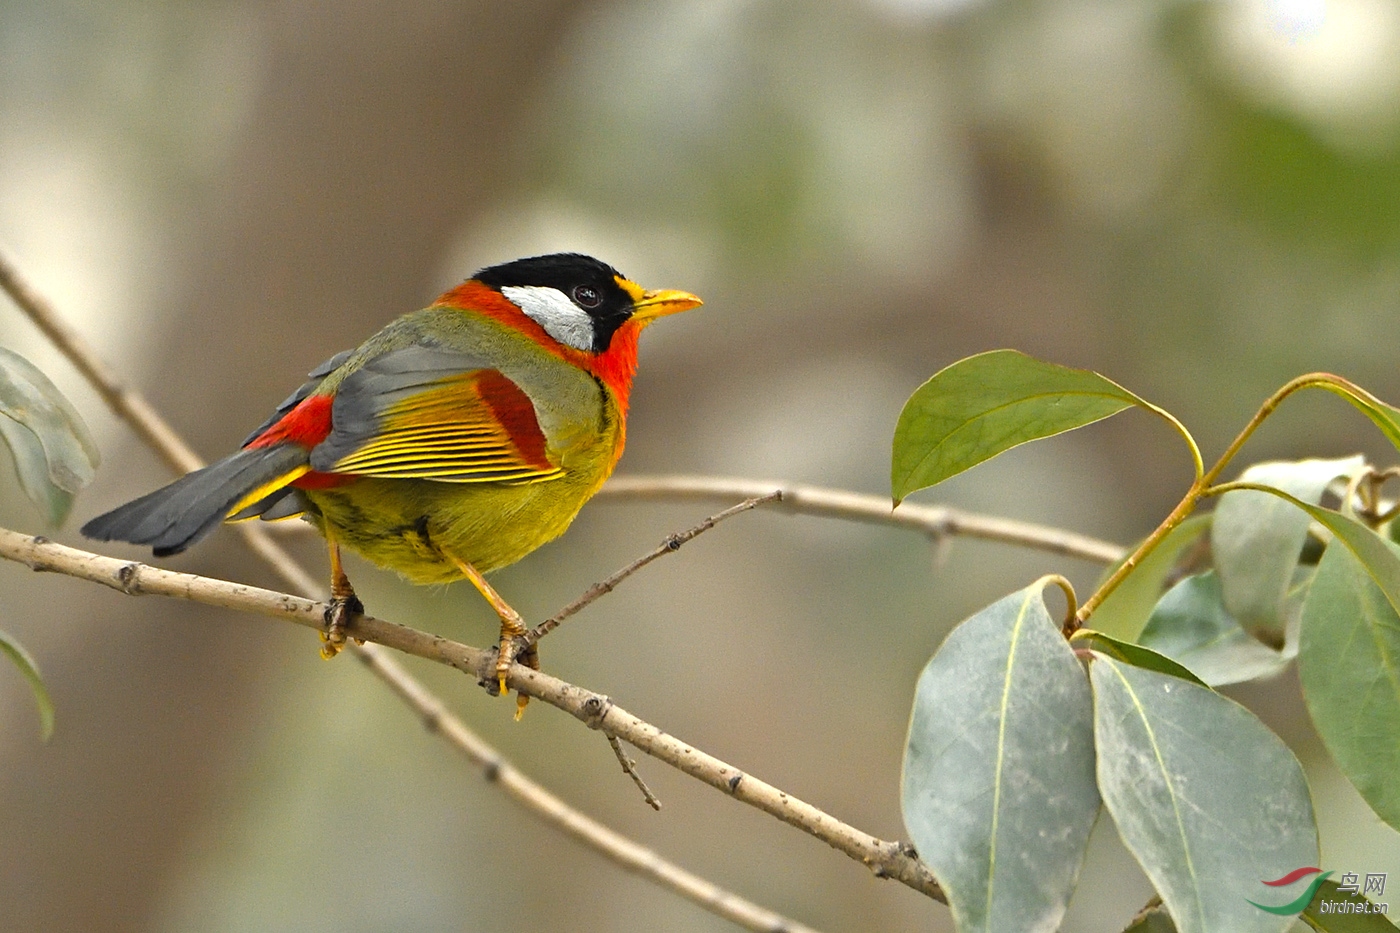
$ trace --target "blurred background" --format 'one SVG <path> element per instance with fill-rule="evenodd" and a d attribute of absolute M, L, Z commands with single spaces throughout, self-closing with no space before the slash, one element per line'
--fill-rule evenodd
<path fill-rule="evenodd" d="M 1392 344 L 1400 318 L 1400 7 L 1389 0 L 1182 3 L 1171 0 L 710 0 L 332 3 L 285 0 L 5 0 L 0 5 L 0 240 L 26 272 L 210 459 L 230 451 L 314 365 L 492 262 L 561 248 L 597 254 L 647 286 L 692 289 L 707 305 L 647 333 L 622 472 L 737 473 L 888 493 L 889 441 L 902 400 L 932 372 L 969 353 L 1004 346 L 1102 372 L 1180 416 L 1213 457 L 1274 388 L 1304 370 L 1336 370 L 1393 402 L 1400 397 Z M 25 684 L 0 664 L 0 906 L 6 931 L 712 931 L 729 925 L 620 871 L 511 806 L 352 660 L 320 661 L 314 634 L 281 623 L 103 590 L 0 565 L 0 623 L 35 653 L 58 706 L 57 736 L 42 746 Z M 731 521 L 646 571 L 543 642 L 545 670 L 603 693 L 657 725 L 879 836 L 901 838 L 898 772 L 914 679 L 950 627 L 972 611 L 1054 569 L 1089 588 L 1099 567 L 1004 546 L 959 540 L 940 563 L 922 537 L 891 529 L 756 512 Z M 600 737 L 540 703 L 522 720 L 459 675 L 413 663 L 457 713 L 565 799 L 693 870 L 824 930 L 951 930 L 947 910 L 662 765 L 640 762 L 666 808 L 648 810 Z M 1148 532 L 1190 481 L 1187 452 L 1159 421 L 1131 414 L 1014 452 L 919 497 L 1128 542 Z M 565 537 L 497 576 L 498 587 L 532 621 L 714 507 L 598 501 Z M 1324 760 L 1291 677 L 1230 691 L 1261 714 L 1305 759 L 1321 816 L 1325 867 L 1400 878 L 1400 845 Z M 96 431 L 106 462 L 58 540 L 79 544 L 76 524 L 169 478 L 10 305 L 0 301 L 0 343 L 30 357 L 66 390 Z M 1251 444 L 1242 460 L 1363 452 L 1394 461 L 1363 417 L 1330 396 L 1295 398 Z M 350 572 L 372 613 L 479 645 L 495 637 L 491 613 L 467 586 L 418 590 L 357 562 Z M 1118 931 L 1151 891 L 1102 818 L 1066 930 Z M 225 533 L 163 565 L 275 586 L 275 579 Z M 0 524 L 36 533 L 45 529 L 0 466 Z M 321 545 L 302 536 L 292 546 L 321 574 Z"/>

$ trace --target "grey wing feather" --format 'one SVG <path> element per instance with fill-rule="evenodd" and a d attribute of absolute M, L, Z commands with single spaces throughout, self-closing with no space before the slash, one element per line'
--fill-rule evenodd
<path fill-rule="evenodd" d="M 469 371 L 493 367 L 483 359 L 461 351 L 418 345 L 414 345 L 385 353 L 370 360 L 343 380 L 336 391 L 332 409 L 332 433 L 312 450 L 310 463 L 313 470 L 330 470 L 334 464 L 360 447 L 379 433 L 379 417 L 385 409 L 422 391 L 433 384 Z"/>

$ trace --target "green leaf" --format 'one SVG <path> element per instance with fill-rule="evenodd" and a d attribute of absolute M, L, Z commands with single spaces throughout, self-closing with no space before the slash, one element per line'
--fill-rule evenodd
<path fill-rule="evenodd" d="M 7 656 L 28 680 L 37 704 L 40 717 L 41 738 L 47 742 L 54 730 L 54 707 L 50 696 L 33 659 L 23 647 L 5 632 L 0 631 L 0 652 Z"/>
<path fill-rule="evenodd" d="M 1173 659 L 1145 646 L 1116 639 L 1093 629 L 1081 629 L 1072 636 L 1071 643 L 1076 648 L 1085 648 L 1127 664 L 1186 680 L 1202 686 L 1207 686 L 1195 673 Z"/>
<path fill-rule="evenodd" d="M 1084 671 L 1045 608 L 1041 582 L 990 605 L 955 628 L 919 678 L 903 766 L 902 803 L 905 824 L 920 855 L 943 886 L 960 933 L 985 930 L 1050 931 L 1057 929 L 1076 881 L 1100 801 L 1095 789 L 1091 701 Z"/>
<path fill-rule="evenodd" d="M 1341 396 L 1366 415 L 1396 448 L 1400 450 L 1400 410 L 1381 401 L 1377 398 L 1359 387 L 1348 383 L 1345 387 L 1334 383 L 1320 383 L 1321 387 Z"/>
<path fill-rule="evenodd" d="M 1304 608 L 1299 657 L 1300 678 L 1309 712 L 1330 754 L 1364 799 L 1387 824 L 1400 829 L 1400 669 L 1400 616 L 1381 590 L 1374 577 L 1352 551 L 1334 545 L 1325 550 Z M 1371 534 L 1400 564 L 1400 549 Z"/>
<path fill-rule="evenodd" d="M 1250 489 L 1225 493 L 1217 504 L 1212 531 L 1212 552 L 1224 593 L 1224 604 L 1231 615 L 1249 630 L 1282 631 L 1285 621 L 1283 612 L 1286 594 L 1309 528 L 1310 517 L 1277 497 Z M 1367 467 L 1364 457 L 1360 455 L 1342 459 L 1260 463 L 1247 468 L 1241 476 L 1241 481 L 1271 486 L 1313 506 L 1319 504 L 1329 484 L 1339 477 L 1352 477 Z"/>
<path fill-rule="evenodd" d="M 1339 882 L 1329 879 L 1323 882 L 1300 917 L 1310 928 L 1327 933 L 1395 933 L 1396 927 L 1383 914 L 1374 912 L 1377 905 L 1358 893 L 1339 891 Z M 1359 911 L 1355 913 L 1343 913 L 1338 910 Z"/>
<path fill-rule="evenodd" d="M 1095 629 L 1124 640 L 1136 640 L 1166 588 L 1166 582 L 1176 569 L 1183 554 L 1194 545 L 1210 530 L 1213 514 L 1206 513 L 1191 516 L 1176 527 L 1095 610 L 1091 618 Z M 1115 570 L 1116 566 L 1105 572 L 1104 580 Z"/>
<path fill-rule="evenodd" d="M 0 347 L 0 437 L 12 451 L 21 486 L 29 498 L 44 511 L 51 524 L 60 524 L 72 506 L 72 495 L 92 481 L 99 458 L 98 451 L 78 413 L 46 376 L 21 356 Z"/>
<path fill-rule="evenodd" d="M 1290 501 L 1334 534 L 1334 541 L 1340 543 L 1360 561 L 1367 575 L 1380 589 L 1391 606 L 1400 612 L 1400 552 L 1386 540 L 1362 523 L 1338 512 L 1303 502 L 1273 487 L 1252 486 L 1257 489 Z"/>
<path fill-rule="evenodd" d="M 1166 593 L 1158 603 L 1140 637 L 1140 643 L 1180 662 L 1211 686 L 1237 683 L 1274 675 L 1290 664 L 1290 655 L 1270 648 L 1249 634 L 1225 608 L 1220 579 L 1215 570 L 1187 577 Z"/>
<path fill-rule="evenodd" d="M 912 492 L 936 484 L 1015 446 L 1087 425 L 1135 405 L 1167 418 L 1185 435 L 1184 429 L 1163 411 L 1097 373 L 1047 363 L 1013 350 L 996 350 L 965 358 L 941 370 L 915 391 L 902 410 L 894 435 L 892 466 L 892 493 L 896 504 Z"/>
<path fill-rule="evenodd" d="M 1282 933 L 1293 921 L 1259 909 L 1249 902 L 1270 890 L 1261 883 L 1318 861 L 1317 835 L 1311 803 L 1301 767 L 1289 749 L 1248 710 L 1207 688 L 1096 653 L 1090 671 L 1094 694 L 1098 786 L 1122 839 L 1152 881 L 1181 933 Z"/>

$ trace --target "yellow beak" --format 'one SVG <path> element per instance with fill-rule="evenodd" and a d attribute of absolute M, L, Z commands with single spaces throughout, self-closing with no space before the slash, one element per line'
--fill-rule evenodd
<path fill-rule="evenodd" d="M 658 318 L 692 309 L 703 304 L 702 300 L 693 294 L 678 290 L 665 289 L 645 291 L 634 303 L 633 320 L 646 324 Z"/>

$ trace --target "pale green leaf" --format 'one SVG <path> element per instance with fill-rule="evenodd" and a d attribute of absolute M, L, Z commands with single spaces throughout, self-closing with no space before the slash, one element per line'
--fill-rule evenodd
<path fill-rule="evenodd" d="M 1318 861 L 1315 820 L 1302 769 L 1289 749 L 1249 711 L 1205 687 L 1096 654 L 1091 665 L 1099 789 L 1123 840 L 1152 881 L 1181 933 L 1282 933 L 1293 921 L 1256 908 L 1249 901 L 1271 890 L 1261 883 Z"/>
<path fill-rule="evenodd" d="M 1334 542 L 1341 544 L 1359 560 L 1367 575 L 1379 588 L 1391 606 L 1400 612 L 1400 550 L 1362 523 L 1338 512 L 1306 503 L 1272 487 L 1256 486 L 1255 488 L 1286 500 L 1305 512 L 1334 535 Z"/>
<path fill-rule="evenodd" d="M 27 496 L 42 509 L 53 524 L 60 524 L 72 505 L 72 495 L 91 482 L 99 459 L 97 450 L 79 414 L 46 376 L 21 356 L 0 347 L 0 437 L 11 450 L 20 482 Z"/>
<path fill-rule="evenodd" d="M 1076 881 L 1100 801 L 1095 790 L 1091 700 L 1085 673 L 1045 607 L 1039 582 L 984 609 L 955 628 L 919 678 L 903 767 L 902 802 L 905 824 L 922 860 L 928 864 L 944 889 L 960 932 L 1015 930 L 1022 933 L 1057 930 Z"/>
<path fill-rule="evenodd" d="M 1176 527 L 1161 542 L 1099 606 L 1091 617 L 1094 628 L 1121 640 L 1133 640 L 1137 638 L 1167 587 L 1166 582 L 1175 572 L 1184 553 L 1197 544 L 1210 529 L 1213 515 L 1206 513 L 1191 516 Z M 1105 572 L 1104 580 L 1115 570 L 1116 566 Z"/>
<path fill-rule="evenodd" d="M 1300 678 L 1309 712 L 1327 748 L 1343 772 L 1377 814 L 1392 827 L 1400 828 L 1400 701 L 1400 616 L 1361 561 L 1349 549 L 1332 545 L 1324 553 L 1304 608 L 1299 657 Z M 1394 557 L 1400 549 L 1373 535 Z"/>
<path fill-rule="evenodd" d="M 1174 659 L 1192 671 L 1208 685 L 1215 686 L 1243 682 L 1277 674 L 1290 663 L 1290 655 L 1270 648 L 1249 634 L 1225 608 L 1219 575 L 1214 571 L 1185 578 L 1164 595 L 1153 612 L 1139 639 L 1140 643 Z"/>
<path fill-rule="evenodd" d="M 1212 553 L 1224 592 L 1224 605 L 1235 619 L 1249 630 L 1283 632 L 1286 593 L 1307 534 L 1310 517 L 1277 497 L 1251 490 L 1241 490 L 1225 493 L 1216 507 L 1212 533 Z M 1247 468 L 1239 481 L 1274 487 L 1310 505 L 1319 505 L 1328 486 L 1338 477 L 1353 477 L 1366 467 L 1364 458 L 1360 455 L 1342 459 L 1260 463 Z"/>

